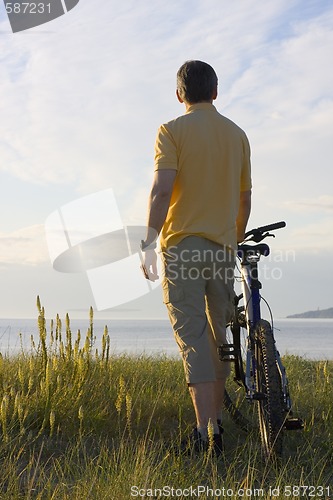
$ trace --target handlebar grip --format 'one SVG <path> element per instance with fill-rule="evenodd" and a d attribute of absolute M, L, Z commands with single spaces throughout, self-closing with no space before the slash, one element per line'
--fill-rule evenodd
<path fill-rule="evenodd" d="M 264 233 L 267 232 L 282 228 L 286 226 L 286 222 L 282 221 L 275 223 L 259 227 L 251 230 L 245 233 L 245 237 L 247 237 L 251 235 L 259 235 Z"/>
<path fill-rule="evenodd" d="M 280 222 L 279 222 L 271 224 L 257 228 L 257 231 L 264 232 L 270 231 L 282 228 L 286 226 L 286 222 L 282 221 Z"/>

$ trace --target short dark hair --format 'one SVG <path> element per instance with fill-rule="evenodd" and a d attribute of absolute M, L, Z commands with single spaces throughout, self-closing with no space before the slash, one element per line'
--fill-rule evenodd
<path fill-rule="evenodd" d="M 214 69 L 208 64 L 204 62 L 196 60 L 191 60 L 185 62 L 179 69 L 177 73 L 177 88 L 179 96 L 185 101 L 191 104 L 199 102 L 211 100 L 213 95 L 217 88 L 218 79 Z"/>

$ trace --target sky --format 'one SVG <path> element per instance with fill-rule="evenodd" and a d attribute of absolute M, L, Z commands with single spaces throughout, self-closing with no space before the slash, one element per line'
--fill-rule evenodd
<path fill-rule="evenodd" d="M 53 268 L 47 244 L 45 225 L 49 215 L 76 200 L 107 189 L 113 190 L 123 225 L 144 225 L 153 172 L 153 149 L 158 126 L 185 112 L 175 96 L 176 71 L 186 59 L 201 59 L 212 65 L 219 77 L 219 95 L 214 104 L 218 110 L 246 131 L 251 145 L 253 178 L 253 206 L 248 228 L 285 220 L 288 226 L 270 240 L 272 255 L 264 263 L 264 295 L 277 317 L 318 308 L 333 307 L 331 290 L 333 238 L 333 151 L 332 144 L 333 116 L 333 3 L 325 0 L 241 0 L 127 1 L 81 0 L 73 10 L 49 23 L 18 33 L 12 33 L 4 7 L 0 5 L 0 246 L 1 318 L 34 318 L 37 314 L 35 298 L 39 295 L 49 317 L 68 312 L 73 317 L 87 317 L 90 305 L 96 309 L 95 298 L 86 273 L 63 273 Z M 145 296 L 117 307 L 96 311 L 96 318 L 167 318 L 159 287 Z"/>

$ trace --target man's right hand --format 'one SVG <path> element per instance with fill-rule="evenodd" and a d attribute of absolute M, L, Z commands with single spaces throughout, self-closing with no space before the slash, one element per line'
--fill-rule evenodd
<path fill-rule="evenodd" d="M 143 258 L 143 262 L 141 266 L 141 268 L 146 279 L 147 279 L 154 282 L 155 281 L 160 278 L 159 277 L 157 271 L 157 255 L 155 250 L 153 249 L 148 249 L 143 252 L 142 251 Z"/>

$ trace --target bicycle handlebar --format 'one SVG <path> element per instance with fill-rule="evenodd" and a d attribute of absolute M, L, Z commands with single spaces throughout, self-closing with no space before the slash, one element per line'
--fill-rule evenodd
<path fill-rule="evenodd" d="M 271 231 L 282 228 L 286 226 L 286 222 L 282 221 L 253 229 L 245 233 L 245 238 L 246 238 L 252 235 L 253 236 L 252 240 L 258 242 L 265 238 L 269 234 L 262 234 L 265 233 L 269 233 L 269 231 Z"/>

